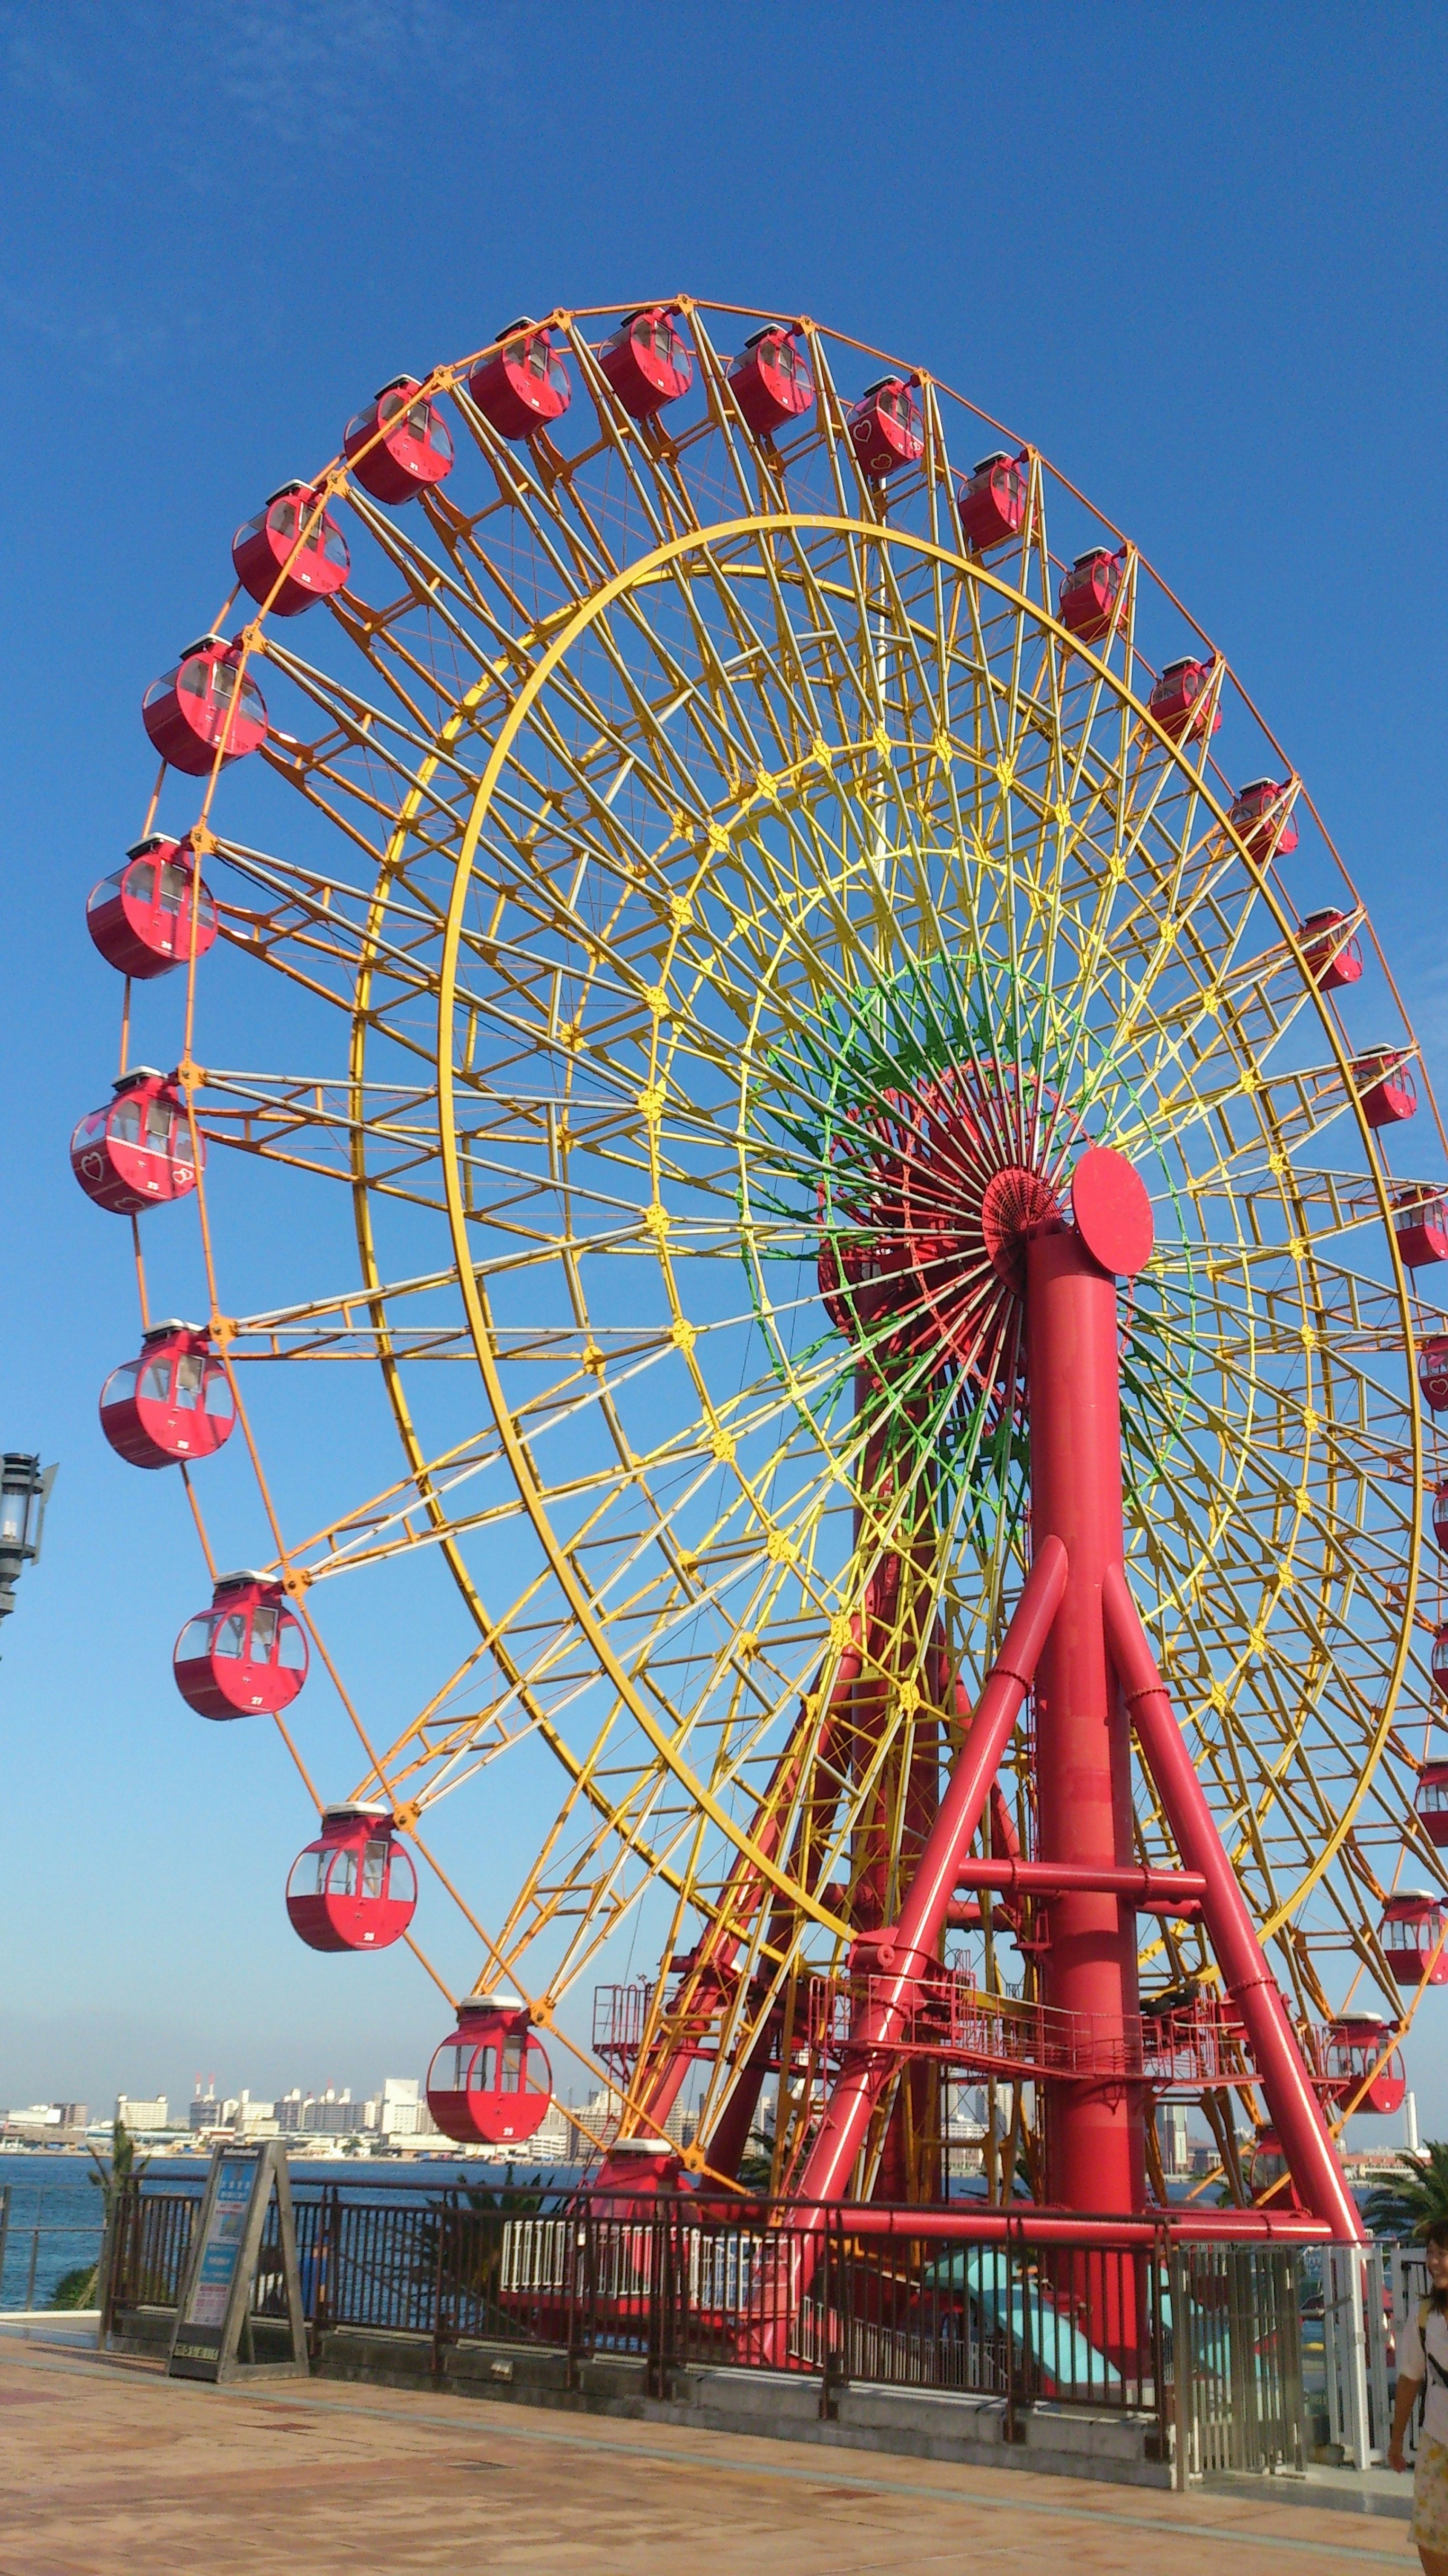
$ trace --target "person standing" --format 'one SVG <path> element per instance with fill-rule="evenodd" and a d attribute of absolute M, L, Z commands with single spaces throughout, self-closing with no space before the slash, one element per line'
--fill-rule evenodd
<path fill-rule="evenodd" d="M 1402 2441 L 1425 2378 L 1427 2386 L 1422 2432 L 1417 2454 L 1411 2528 L 1425 2576 L 1448 2576 L 1448 2219 L 1439 2219 L 1426 2230 L 1425 2253 L 1431 2288 L 1429 2296 L 1408 2318 L 1398 2339 L 1398 2374 L 1395 2409 L 1388 2457 L 1390 2466 L 1401 2473 L 1406 2468 Z"/>

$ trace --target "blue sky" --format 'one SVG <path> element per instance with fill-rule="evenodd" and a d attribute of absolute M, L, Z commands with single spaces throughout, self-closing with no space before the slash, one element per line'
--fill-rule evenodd
<path fill-rule="evenodd" d="M 918 360 L 1030 437 L 1136 539 L 1230 655 L 1302 770 L 1369 903 L 1436 1077 L 1448 1080 L 1442 729 L 1445 21 L 1434 8 L 1068 6 L 678 6 L 238 5 L 220 14 L 74 0 L 49 11 L 0 6 L 6 140 L 0 346 L 11 454 L 0 511 L 7 933 L 0 958 L 11 1111 L 0 1138 L 7 1328 L 0 1354 L 0 1441 L 62 1459 L 49 1551 L 2 1643 L 0 1727 L 8 1805 L 0 2101 L 188 2089 L 198 2068 L 231 2091 L 420 2071 L 440 2023 L 414 1969 L 394 1955 L 351 1977 L 298 1952 L 279 1903 L 302 1812 L 245 1734 L 189 1721 L 167 1674 L 168 1641 L 198 1586 L 170 1480 L 135 1478 L 99 1441 L 94 1394 L 133 1333 L 121 1235 L 85 1207 L 65 1167 L 71 1122 L 104 1094 L 114 1057 L 115 991 L 82 930 L 84 894 L 135 835 L 150 773 L 137 714 L 142 688 L 216 611 L 231 528 L 281 479 L 331 453 L 348 412 L 388 375 L 475 346 L 511 313 L 683 290 L 812 314 Z M 1413 2070 L 1428 2123 L 1448 2121 L 1442 1998 L 1425 2011 Z"/>

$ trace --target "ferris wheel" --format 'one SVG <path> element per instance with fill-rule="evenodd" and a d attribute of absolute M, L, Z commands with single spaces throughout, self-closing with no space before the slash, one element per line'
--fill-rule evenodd
<path fill-rule="evenodd" d="M 134 849 L 90 899 L 92 937 L 126 982 L 116 1096 L 75 1130 L 77 1179 L 133 1232 L 143 1343 L 105 1382 L 102 1427 L 134 1466 L 179 1465 L 212 1587 L 175 1648 L 177 1686 L 203 1718 L 271 1717 L 318 1819 L 287 1896 L 301 1938 L 337 1952 L 413 1942 L 455 1911 L 476 1967 L 429 2082 L 448 2135 L 519 2142 L 538 2127 L 565 2054 L 618 2088 L 625 2133 L 654 2142 L 690 2086 L 694 2169 L 733 2179 L 772 2085 L 772 2187 L 798 2179 L 818 2118 L 831 2008 L 857 1944 L 893 1921 L 1032 1555 L 1020 1244 L 1101 1148 L 1130 1161 L 1150 1197 L 1154 1247 L 1120 1309 L 1126 1571 L 1199 1778 L 1333 2120 L 1402 2098 L 1397 2042 L 1445 1964 L 1448 1489 L 1444 1140 L 1409 1026 L 1359 900 L 1301 784 L 1226 663 L 1134 548 L 1035 453 L 927 375 L 808 322 L 680 299 L 513 323 L 479 353 L 388 384 L 349 421 L 339 457 L 281 488 L 235 534 L 232 597 L 144 701 L 160 772 Z M 986 1890 L 950 1914 L 951 1972 L 1007 2005 L 1036 1992 L 1036 1917 Z M 1219 1972 L 1191 1907 L 1139 1917 L 1143 2012 L 1212 1990 Z M 414 1696 L 400 1706 L 332 1644 L 331 1603 L 359 1586 L 406 1628 Z M 1034 1712 L 1025 1705 L 977 1837 L 983 1862 L 1037 1849 Z M 873 2186 L 922 2197 L 940 2124 L 910 2083 L 875 2132 Z M 1138 1759 L 1128 1831 L 1143 1872 L 1173 1867 L 1171 1826 Z M 256 1563 L 231 1574 L 209 1537 L 220 1492 Z M 1016 2088 L 1012 2155 L 1033 2172 L 1030 2104 Z M 287 1059 L 247 1071 L 258 1026 Z M 1228 2169 L 1236 2133 L 1207 2088 Z"/>

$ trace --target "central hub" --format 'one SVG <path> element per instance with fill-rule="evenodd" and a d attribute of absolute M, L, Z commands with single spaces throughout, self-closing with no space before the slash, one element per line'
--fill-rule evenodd
<path fill-rule="evenodd" d="M 1034 1095 L 1023 1102 L 1013 1073 L 988 1063 L 948 1066 L 909 1089 L 890 1089 L 870 1109 L 850 1108 L 834 1131 L 829 1175 L 818 1187 L 822 1233 L 817 1274 L 827 1311 L 878 1372 L 957 1365 L 988 1383 L 1016 1372 L 1005 1359 L 1014 1303 L 1024 1293 L 1025 1243 L 1031 1232 L 1063 1222 L 1056 1191 L 1031 1158 L 1039 1150 Z"/>

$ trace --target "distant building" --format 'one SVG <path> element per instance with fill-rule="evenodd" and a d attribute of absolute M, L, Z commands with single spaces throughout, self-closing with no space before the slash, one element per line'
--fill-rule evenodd
<path fill-rule="evenodd" d="M 119 2094 L 116 2103 L 116 2118 L 130 2132 L 162 2130 L 169 2126 L 169 2109 L 167 2097 L 141 2098 Z"/>
<path fill-rule="evenodd" d="M 560 2163 L 571 2161 L 571 2140 L 576 2133 L 574 2127 L 562 2105 L 555 2100 L 550 2103 L 548 2111 L 539 2129 L 527 2144 L 526 2153 L 541 2163 Z"/>
<path fill-rule="evenodd" d="M 440 2135 L 421 2091 L 419 2080 L 386 2077 L 377 2103 L 365 2106 L 375 2114 L 365 2125 L 375 2128 L 391 2142 Z"/>
<path fill-rule="evenodd" d="M 188 2125 L 192 2133 L 206 2133 L 225 2124 L 224 2104 L 217 2101 L 213 2088 L 206 2096 L 196 2095 L 189 2104 Z"/>
<path fill-rule="evenodd" d="M 1175 2178 L 1186 2176 L 1193 2170 L 1191 2141 L 1188 2132 L 1188 2106 L 1183 2103 L 1167 2103 L 1159 2106 L 1155 2116 L 1164 2176 Z"/>
<path fill-rule="evenodd" d="M 75 2103 L 51 2103 L 17 2107 L 0 2112 L 0 2129 L 12 2136 L 31 2138 L 49 2144 L 74 2142 L 84 2132 L 88 2117 L 88 2105 Z"/>

